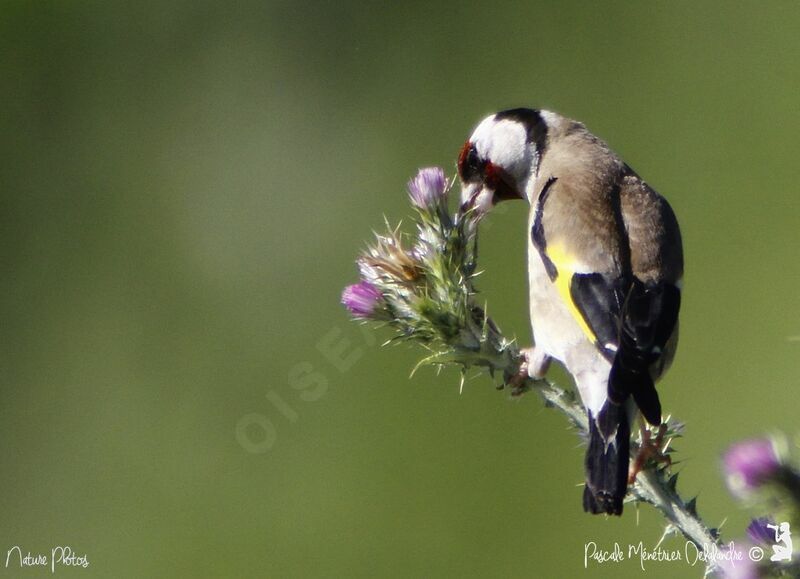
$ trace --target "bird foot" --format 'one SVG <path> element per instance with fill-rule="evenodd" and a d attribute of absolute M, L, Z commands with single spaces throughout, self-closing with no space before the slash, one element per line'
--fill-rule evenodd
<path fill-rule="evenodd" d="M 667 430 L 667 425 L 663 423 L 658 427 L 655 438 L 652 435 L 652 431 L 644 426 L 641 427 L 641 432 L 642 442 L 629 472 L 628 484 L 632 486 L 638 473 L 645 469 L 650 461 L 655 464 L 671 465 L 671 457 L 664 452 L 664 440 Z"/>
<path fill-rule="evenodd" d="M 532 347 L 522 349 L 521 352 L 525 358 L 526 362 L 525 366 L 528 376 L 534 379 L 543 379 L 548 371 L 550 365 L 551 359 L 542 349 L 532 345 Z"/>
<path fill-rule="evenodd" d="M 511 388 L 511 392 L 512 396 L 518 396 L 522 394 L 527 390 L 526 386 L 528 378 L 543 379 L 549 367 L 551 359 L 541 350 L 533 346 L 529 348 L 524 348 L 519 351 L 522 358 L 522 363 L 520 364 L 519 371 L 508 380 L 508 384 Z"/>

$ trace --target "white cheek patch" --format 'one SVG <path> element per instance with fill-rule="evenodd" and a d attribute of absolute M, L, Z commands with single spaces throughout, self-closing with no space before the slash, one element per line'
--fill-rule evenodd
<path fill-rule="evenodd" d="M 493 164 L 498 165 L 513 174 L 520 175 L 526 172 L 532 162 L 527 144 L 527 133 L 525 127 L 518 122 L 506 119 L 498 121 L 492 116 L 481 122 L 474 132 L 471 140 L 475 145 L 480 158 L 490 159 Z"/>

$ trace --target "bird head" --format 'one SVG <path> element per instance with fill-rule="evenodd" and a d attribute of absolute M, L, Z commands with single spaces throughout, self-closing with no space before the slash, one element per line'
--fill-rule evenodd
<path fill-rule="evenodd" d="M 488 213 L 498 202 L 514 199 L 526 199 L 526 191 L 529 180 L 534 178 L 547 136 L 547 126 L 539 111 L 531 109 L 513 109 L 497 113 L 486 118 L 479 124 L 461 150 L 458 162 L 458 171 L 462 186 L 461 197 L 462 209 L 474 208 L 481 214 Z"/>

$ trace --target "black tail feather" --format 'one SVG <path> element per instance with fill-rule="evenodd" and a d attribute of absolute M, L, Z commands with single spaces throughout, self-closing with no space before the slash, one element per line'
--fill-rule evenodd
<path fill-rule="evenodd" d="M 623 510 L 623 501 L 627 491 L 629 461 L 630 427 L 628 418 L 624 405 L 618 405 L 608 401 L 596 419 L 589 412 L 589 443 L 585 457 L 586 483 L 583 498 L 584 511 L 594 514 L 604 513 L 614 515 L 621 515 Z"/>

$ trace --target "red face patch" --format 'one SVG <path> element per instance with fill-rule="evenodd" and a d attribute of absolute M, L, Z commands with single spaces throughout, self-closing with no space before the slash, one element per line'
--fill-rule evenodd
<path fill-rule="evenodd" d="M 461 149 L 458 160 L 458 170 L 461 180 L 466 183 L 482 183 L 488 188 L 494 191 L 494 203 L 505 200 L 525 198 L 517 189 L 514 179 L 501 167 L 479 157 L 475 145 L 468 140 Z"/>
<path fill-rule="evenodd" d="M 518 191 L 513 178 L 501 167 L 490 162 L 486 162 L 484 181 L 489 188 L 495 191 L 494 199 L 495 203 L 502 200 L 521 199 L 525 197 Z"/>
<path fill-rule="evenodd" d="M 462 148 L 458 160 L 458 170 L 460 178 L 465 182 L 473 182 L 482 180 L 483 176 L 483 167 L 484 163 L 479 159 L 475 146 L 468 140 Z"/>

